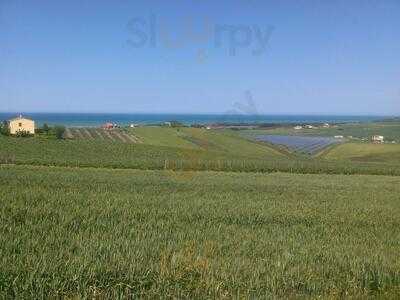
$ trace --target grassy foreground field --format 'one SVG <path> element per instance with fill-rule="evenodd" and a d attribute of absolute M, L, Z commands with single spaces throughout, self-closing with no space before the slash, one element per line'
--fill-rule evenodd
<path fill-rule="evenodd" d="M 70 169 L 45 167 L 1 166 L 0 171 L 0 298 L 39 298 L 52 296 L 115 297 L 119 296 L 196 298 L 269 297 L 315 297 L 330 298 L 380 296 L 394 299 L 400 295 L 400 208 L 399 204 L 400 178 L 383 176 L 303 175 L 277 173 L 271 174 L 242 173 L 149 171 L 90 169 Z"/>

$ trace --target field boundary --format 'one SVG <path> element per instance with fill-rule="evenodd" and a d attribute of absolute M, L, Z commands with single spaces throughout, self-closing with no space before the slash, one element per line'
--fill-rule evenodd
<path fill-rule="evenodd" d="M 219 160 L 217 161 L 201 161 L 197 162 L 181 160 L 171 160 L 165 159 L 151 166 L 130 166 L 122 167 L 119 165 L 99 166 L 87 164 L 76 164 L 78 165 L 50 163 L 46 164 L 40 163 L 33 163 L 29 164 L 15 161 L 7 162 L 0 162 L 0 167 L 5 166 L 45 167 L 52 168 L 79 169 L 93 169 L 116 170 L 136 170 L 163 171 L 190 172 L 209 172 L 246 173 L 258 173 L 271 174 L 276 173 L 299 174 L 310 175 L 314 174 L 333 175 L 338 175 L 359 176 L 363 175 L 374 176 L 383 176 L 396 177 L 400 176 L 399 166 L 394 166 L 393 169 L 386 169 L 379 166 L 365 166 L 368 167 L 378 167 L 375 169 L 367 169 L 362 170 L 358 169 L 333 169 L 317 167 L 313 168 L 311 163 L 308 166 L 307 162 L 295 162 L 299 165 L 294 164 L 283 167 L 274 167 L 267 165 L 261 167 L 257 169 L 249 162 L 239 162 Z M 235 168 L 238 166 L 243 168 Z"/>

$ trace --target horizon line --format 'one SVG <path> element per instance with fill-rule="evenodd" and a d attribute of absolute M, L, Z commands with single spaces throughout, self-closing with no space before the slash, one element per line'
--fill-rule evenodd
<path fill-rule="evenodd" d="M 18 112 L 14 111 L 0 111 L 0 114 L 82 114 L 101 115 L 99 114 L 109 115 L 113 114 L 128 115 L 136 115 L 134 114 L 143 115 L 212 115 L 221 116 L 225 115 L 238 116 L 359 116 L 382 117 L 399 117 L 400 113 L 396 114 L 376 113 L 341 113 L 311 112 L 306 112 L 296 113 L 292 112 L 272 113 L 261 113 L 253 114 L 225 112 L 94 112 L 81 112 L 51 111 L 22 111 Z"/>

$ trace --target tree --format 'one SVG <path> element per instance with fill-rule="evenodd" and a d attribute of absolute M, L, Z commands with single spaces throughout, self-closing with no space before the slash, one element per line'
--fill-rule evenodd
<path fill-rule="evenodd" d="M 7 121 L 3 121 L 5 122 L 0 123 L 0 134 L 6 135 L 6 136 L 10 135 L 10 132 Z"/>
<path fill-rule="evenodd" d="M 44 123 L 42 127 L 43 132 L 47 135 L 49 133 L 50 129 L 50 128 L 47 123 Z"/>
<path fill-rule="evenodd" d="M 65 127 L 63 126 L 56 126 L 54 127 L 56 138 L 60 140 L 63 139 L 64 139 Z"/>

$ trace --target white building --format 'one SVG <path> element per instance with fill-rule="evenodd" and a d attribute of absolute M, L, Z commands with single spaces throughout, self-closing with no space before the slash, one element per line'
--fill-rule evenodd
<path fill-rule="evenodd" d="M 377 135 L 373 135 L 375 136 L 372 136 L 372 142 L 377 143 L 383 143 L 384 141 L 384 136 Z"/>
<path fill-rule="evenodd" d="M 11 135 L 15 135 L 19 133 L 20 132 L 24 132 L 28 134 L 32 134 L 32 136 L 35 132 L 35 123 L 32 119 L 24 118 L 21 114 L 19 117 L 12 119 L 8 121 L 9 130 Z"/>

